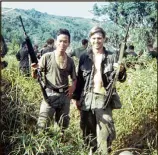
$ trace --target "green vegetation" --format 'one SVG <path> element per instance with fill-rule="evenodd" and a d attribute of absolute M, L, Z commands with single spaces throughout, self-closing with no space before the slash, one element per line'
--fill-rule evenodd
<path fill-rule="evenodd" d="M 49 132 L 38 134 L 36 126 L 42 95 L 37 81 L 31 78 L 26 78 L 19 75 L 15 58 L 9 56 L 5 58 L 8 60 L 9 64 L 8 68 L 2 70 L 2 104 L 1 109 L 2 135 L 2 141 L 7 145 L 6 154 L 19 155 L 29 154 L 30 155 L 44 153 L 44 152 L 51 155 L 53 154 L 85 155 L 89 152 L 83 147 L 82 134 L 79 125 L 79 113 L 75 106 L 71 104 L 71 120 L 69 128 L 66 131 L 64 137 L 60 134 L 60 130 L 56 127 L 50 126 Z M 134 69 L 128 68 L 128 77 L 126 82 L 117 84 L 119 94 L 123 104 L 122 109 L 113 111 L 113 115 L 116 128 L 117 137 L 112 146 L 112 154 L 113 154 L 123 148 L 137 148 L 137 151 L 143 154 L 147 154 L 156 155 L 157 138 L 157 128 L 156 124 L 157 106 L 156 97 L 157 91 L 156 82 L 157 72 L 157 63 L 155 59 L 139 59 L 143 63 L 136 64 Z M 138 64 L 144 65 L 142 67 Z"/>
<path fill-rule="evenodd" d="M 56 31 L 60 28 L 66 28 L 70 31 L 71 35 L 72 46 L 75 45 L 81 46 L 79 42 L 83 39 L 88 37 L 87 35 L 89 31 L 97 22 L 93 21 L 90 19 L 80 18 L 68 17 L 60 16 L 50 15 L 46 13 L 42 13 L 33 9 L 29 10 L 15 9 L 7 13 L 2 16 L 2 33 L 4 37 L 8 43 L 11 43 L 16 41 L 17 44 L 21 44 L 24 39 L 24 35 L 21 24 L 19 19 L 19 15 L 21 15 L 26 31 L 28 35 L 31 39 L 33 44 L 39 44 L 39 47 L 42 47 L 45 43 L 47 39 L 51 37 L 56 38 Z M 3 8 L 1 9 L 7 10 L 7 8 Z"/>
<path fill-rule="evenodd" d="M 54 154 L 58 153 L 65 154 L 80 154 L 81 150 L 83 150 L 83 155 L 87 153 L 86 149 L 82 149 L 82 143 L 81 135 L 79 131 L 79 112 L 74 108 L 72 108 L 71 119 L 72 117 L 70 128 L 66 132 L 64 138 L 62 137 L 58 128 L 54 129 L 52 125 L 47 133 L 37 134 L 36 127 L 37 119 L 41 101 L 42 97 L 41 91 L 37 81 L 32 78 L 26 78 L 19 75 L 17 65 L 17 61 L 11 57 L 5 58 L 10 62 L 8 68 L 4 69 L 2 73 L 2 93 L 3 91 L 2 98 L 2 115 L 1 119 L 2 125 L 2 139 L 6 146 L 5 151 L 6 149 L 6 155 L 10 153 L 15 155 L 15 154 L 19 155 L 30 154 L 28 155 L 47 152 L 49 154 Z"/>
<path fill-rule="evenodd" d="M 109 41 L 114 47 L 118 47 L 120 43 L 124 37 L 124 35 L 127 26 L 130 20 L 132 22 L 129 33 L 128 44 L 132 44 L 136 47 L 136 51 L 141 50 L 145 50 L 148 43 L 152 43 L 156 40 L 157 36 L 157 19 L 158 3 L 156 2 L 112 2 L 108 5 L 103 5 L 99 7 L 97 4 L 94 5 L 93 10 L 94 16 L 95 14 L 97 19 L 99 17 L 105 20 L 100 24 L 105 28 L 109 38 L 108 42 Z"/>
<path fill-rule="evenodd" d="M 39 134 L 38 135 L 36 126 L 42 95 L 38 82 L 31 78 L 27 78 L 20 75 L 18 69 L 18 63 L 15 58 L 15 54 L 20 47 L 20 45 L 24 38 L 22 30 L 18 16 L 21 15 L 27 32 L 33 43 L 38 43 L 41 48 L 48 37 L 55 37 L 57 29 L 62 28 L 60 27 L 69 29 L 72 35 L 72 40 L 71 47 L 78 47 L 82 38 L 87 38 L 90 28 L 98 24 L 104 27 L 107 33 L 108 38 L 107 46 L 110 48 L 114 47 L 117 48 L 124 36 L 126 26 L 129 21 L 129 16 L 132 20 L 132 26 L 129 31 L 130 37 L 128 40 L 128 44 L 133 44 L 136 48 L 136 53 L 141 50 L 147 53 L 146 45 L 149 43 L 153 43 L 157 37 L 156 29 L 157 25 L 157 2 L 135 2 L 123 3 L 113 2 L 106 6 L 99 7 L 95 4 L 93 12 L 98 20 L 99 17 L 106 18 L 110 18 L 102 21 L 79 18 L 66 17 L 50 15 L 46 13 L 41 13 L 33 9 L 25 11 L 20 9 L 16 9 L 7 14 L 2 16 L 2 33 L 8 44 L 9 50 L 5 60 L 9 63 L 8 67 L 2 70 L 1 91 L 1 135 L 2 141 L 5 145 L 5 153 L 13 155 L 22 155 L 47 154 L 54 155 L 58 154 L 65 155 L 88 155 L 88 150 L 83 146 L 82 135 L 79 125 L 79 113 L 75 106 L 71 104 L 71 111 L 70 115 L 71 119 L 70 126 L 66 131 L 64 136 L 62 136 L 58 127 L 53 128 L 53 124 L 47 132 Z M 112 146 L 112 154 L 118 154 L 120 149 L 129 148 L 133 148 L 136 154 L 151 155 L 157 155 L 157 68 L 157 63 L 156 59 L 147 58 L 144 53 L 138 60 L 130 58 L 125 60 L 127 67 L 127 80 L 123 83 L 117 83 L 117 87 L 122 103 L 122 109 L 113 111 L 113 117 L 115 122 L 117 137 Z"/>
<path fill-rule="evenodd" d="M 121 41 L 123 40 L 129 20 L 132 22 L 129 32 L 128 44 L 133 44 L 137 53 L 141 50 L 146 51 L 146 47 L 148 43 L 153 44 L 157 37 L 157 16 L 158 4 L 155 2 L 125 2 L 127 3 L 119 2 L 112 2 L 107 5 L 97 6 L 97 4 L 94 5 L 92 13 L 97 17 L 93 19 L 80 18 L 60 16 L 50 15 L 46 13 L 42 13 L 33 9 L 29 10 L 15 9 L 3 15 L 2 16 L 2 33 L 9 46 L 10 49 L 8 54 L 15 54 L 19 46 L 24 39 L 24 35 L 18 16 L 21 15 L 27 32 L 31 39 L 33 44 L 38 44 L 41 49 L 47 39 L 51 37 L 56 38 L 56 31 L 60 28 L 66 28 L 70 31 L 71 35 L 71 47 L 76 47 L 80 46 L 82 38 L 88 38 L 88 34 L 90 29 L 95 25 L 99 25 L 104 27 L 108 37 L 107 46 L 110 50 L 113 47 L 118 48 Z M 2 11 L 10 9 L 8 8 L 2 8 Z"/>

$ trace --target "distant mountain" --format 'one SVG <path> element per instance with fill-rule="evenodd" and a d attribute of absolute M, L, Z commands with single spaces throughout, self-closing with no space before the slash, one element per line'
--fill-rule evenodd
<path fill-rule="evenodd" d="M 12 8 L 2 8 L 2 33 L 4 37 L 8 42 L 12 42 L 12 40 L 16 40 L 16 42 L 20 44 L 24 39 L 24 35 L 21 24 L 19 19 L 19 15 L 22 17 L 25 28 L 27 33 L 30 37 L 33 43 L 37 43 L 41 45 L 44 44 L 47 39 L 51 37 L 55 38 L 56 36 L 56 30 L 60 28 L 65 28 L 69 30 L 71 34 L 71 42 L 78 42 L 82 40 L 80 39 L 86 38 L 88 37 L 88 33 L 89 31 L 93 26 L 98 24 L 98 21 L 90 19 L 85 18 L 73 17 L 61 16 L 51 15 L 46 13 L 42 13 L 33 9 L 30 10 L 16 9 L 9 11 Z"/>

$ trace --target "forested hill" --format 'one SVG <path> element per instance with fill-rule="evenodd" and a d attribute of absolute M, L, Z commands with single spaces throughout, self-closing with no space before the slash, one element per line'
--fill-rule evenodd
<path fill-rule="evenodd" d="M 51 15 L 46 13 L 42 13 L 34 9 L 28 10 L 16 9 L 6 12 L 12 8 L 2 8 L 2 12 L 6 11 L 2 16 L 2 33 L 7 41 L 8 42 L 13 42 L 14 39 L 17 43 L 21 43 L 21 42 L 24 38 L 22 27 L 19 19 L 19 15 L 21 15 L 26 31 L 30 37 L 33 43 L 43 44 L 49 37 L 54 37 L 55 39 L 56 34 L 56 30 L 60 28 L 67 28 L 70 32 L 72 36 L 72 40 L 75 41 L 79 41 L 84 38 L 87 38 L 87 35 L 89 31 L 97 22 L 93 20 L 84 18 L 72 17 L 61 16 Z"/>
<path fill-rule="evenodd" d="M 141 50 L 146 51 L 148 44 L 152 45 L 156 42 L 157 38 L 157 19 L 158 3 L 154 2 L 130 2 L 124 3 L 114 2 L 107 5 L 98 6 L 96 3 L 93 7 L 91 12 L 95 15 L 95 20 L 84 18 L 70 17 L 50 15 L 46 13 L 42 13 L 34 9 L 28 10 L 17 9 L 6 12 L 9 8 L 2 8 L 2 33 L 5 39 L 9 43 L 9 54 L 14 54 L 18 49 L 19 44 L 24 40 L 24 35 L 20 21 L 18 17 L 21 15 L 25 28 L 33 43 L 37 43 L 41 48 L 47 39 L 51 37 L 55 38 L 56 34 L 56 30 L 60 28 L 66 28 L 70 31 L 71 35 L 71 47 L 80 46 L 79 42 L 84 38 L 88 37 L 89 30 L 95 25 L 103 27 L 106 32 L 107 41 L 106 48 L 113 47 L 116 49 L 119 48 L 119 44 L 123 41 L 126 33 L 127 27 L 131 21 L 128 36 L 127 45 L 134 45 L 137 52 Z M 102 19 L 102 21 L 98 21 L 98 19 Z"/>

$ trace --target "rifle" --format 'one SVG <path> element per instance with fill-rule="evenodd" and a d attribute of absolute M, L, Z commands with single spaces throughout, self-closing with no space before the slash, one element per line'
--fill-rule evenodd
<path fill-rule="evenodd" d="M 20 15 L 19 17 L 24 33 L 26 38 L 25 39 L 28 49 L 28 52 L 30 56 L 31 60 L 32 63 L 37 64 L 38 64 L 38 61 L 33 48 L 30 38 L 28 37 L 21 17 Z M 42 74 L 39 68 L 37 68 L 36 72 L 38 81 L 40 85 L 44 99 L 47 101 L 48 101 L 48 97 L 46 92 L 45 89 L 45 84 L 42 78 Z"/>
<path fill-rule="evenodd" d="M 116 82 L 117 82 L 120 70 L 120 67 L 124 53 L 127 40 L 129 30 L 130 24 L 131 26 L 131 21 L 130 21 L 127 28 L 126 34 L 124 40 L 121 44 L 119 55 L 118 63 L 119 65 L 116 71 L 115 70 L 114 78 L 112 79 L 107 87 L 108 92 L 107 95 L 104 106 L 103 105 L 103 109 L 105 109 L 111 100 L 112 96 L 116 86 Z"/>

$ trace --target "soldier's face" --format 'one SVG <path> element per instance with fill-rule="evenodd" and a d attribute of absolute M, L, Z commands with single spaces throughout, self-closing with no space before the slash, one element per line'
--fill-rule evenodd
<path fill-rule="evenodd" d="M 102 48 L 105 41 L 105 37 L 104 39 L 102 33 L 98 32 L 99 33 L 94 33 L 90 38 L 90 42 L 92 46 L 93 49 L 97 49 L 98 50 Z"/>
<path fill-rule="evenodd" d="M 67 35 L 61 34 L 58 36 L 57 37 L 56 44 L 56 48 L 57 50 L 65 52 L 70 43 L 69 41 L 69 37 Z"/>

